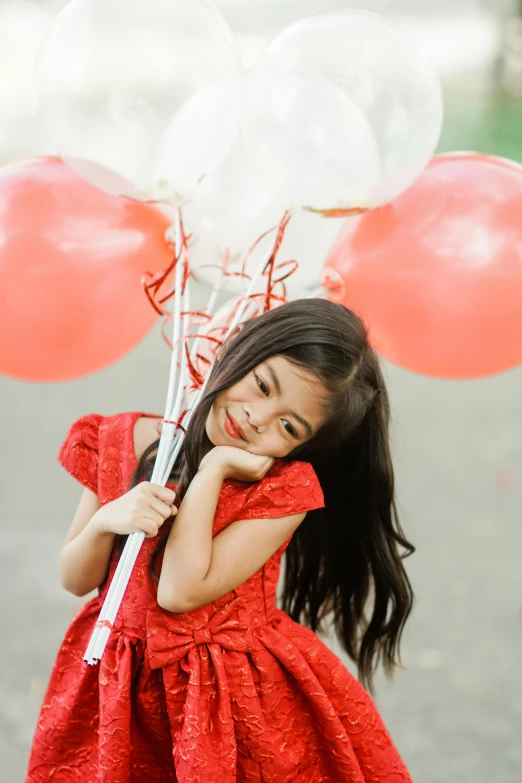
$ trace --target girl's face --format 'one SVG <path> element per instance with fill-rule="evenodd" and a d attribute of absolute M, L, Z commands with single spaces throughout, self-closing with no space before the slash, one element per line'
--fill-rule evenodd
<path fill-rule="evenodd" d="M 327 393 L 322 383 L 312 374 L 290 362 L 282 356 L 272 356 L 253 370 L 239 382 L 216 397 L 206 421 L 206 434 L 214 446 L 224 445 L 242 448 L 254 454 L 279 458 L 285 457 L 298 446 L 311 439 L 324 421 L 323 408 Z"/>

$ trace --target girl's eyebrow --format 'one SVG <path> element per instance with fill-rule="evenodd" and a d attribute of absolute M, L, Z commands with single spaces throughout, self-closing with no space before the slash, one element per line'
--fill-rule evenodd
<path fill-rule="evenodd" d="M 274 386 L 278 395 L 281 395 L 281 386 L 278 378 L 274 370 L 268 362 L 265 362 L 265 365 L 269 373 Z M 313 432 L 311 425 L 303 418 L 294 412 L 292 412 L 293 417 L 303 426 L 307 433 L 310 438 L 312 436 Z"/>
<path fill-rule="evenodd" d="M 265 365 L 270 374 L 272 382 L 273 382 L 275 388 L 278 395 L 281 395 L 281 388 L 279 380 L 275 372 L 271 366 L 268 362 L 265 362 Z"/>

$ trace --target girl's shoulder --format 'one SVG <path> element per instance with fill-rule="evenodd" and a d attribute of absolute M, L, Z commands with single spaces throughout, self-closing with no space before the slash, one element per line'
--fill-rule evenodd
<path fill-rule="evenodd" d="M 100 414 L 93 413 L 83 416 L 76 420 L 70 426 L 66 436 L 59 449 L 58 460 L 64 469 L 84 486 L 96 493 L 98 488 L 98 463 L 100 427 L 104 417 Z"/>
<path fill-rule="evenodd" d="M 276 459 L 270 470 L 266 474 L 264 479 L 273 478 L 300 479 L 308 481 L 314 479 L 318 481 L 315 471 L 311 463 L 299 460 L 287 461 L 283 459 Z"/>
<path fill-rule="evenodd" d="M 160 436 L 160 431 L 159 426 L 163 420 L 163 417 L 157 414 L 142 413 L 135 421 L 133 427 L 133 444 L 136 457 L 139 460 L 148 447 L 158 440 Z"/>
<path fill-rule="evenodd" d="M 108 415 L 93 413 L 82 416 L 71 424 L 58 453 L 58 461 L 70 474 L 86 487 L 99 494 L 99 478 L 101 467 L 105 465 L 105 474 L 110 467 L 112 472 L 132 471 L 137 463 L 135 443 L 135 431 L 137 422 L 143 418 L 152 419 L 153 417 L 140 411 L 133 411 Z"/>
<path fill-rule="evenodd" d="M 245 484 L 241 482 L 229 482 L 235 490 L 243 494 L 243 502 L 239 513 L 241 519 L 271 517 L 278 517 L 305 512 L 324 507 L 325 503 L 323 493 L 317 476 L 313 467 L 310 463 L 301 461 L 286 462 L 282 460 L 277 460 L 262 480 L 253 484 Z"/>

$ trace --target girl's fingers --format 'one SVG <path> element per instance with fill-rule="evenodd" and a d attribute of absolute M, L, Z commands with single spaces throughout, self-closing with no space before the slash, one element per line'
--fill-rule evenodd
<path fill-rule="evenodd" d="M 160 524 L 151 519 L 147 518 L 142 518 L 140 525 L 140 529 L 145 533 L 147 537 L 152 538 L 156 536 L 159 530 Z"/>
<path fill-rule="evenodd" d="M 153 529 L 155 536 L 159 529 L 163 525 L 165 521 L 164 517 L 160 514 L 151 509 L 146 515 L 142 518 L 144 522 L 151 526 L 151 530 Z"/>
<path fill-rule="evenodd" d="M 141 518 L 140 528 L 145 532 L 148 537 L 155 537 L 167 518 L 174 516 L 178 513 L 178 509 L 175 505 L 169 506 L 158 501 L 155 504 L 151 503 L 148 513 Z"/>
<path fill-rule="evenodd" d="M 171 504 L 167 504 L 156 498 L 152 497 L 149 504 L 151 509 L 162 517 L 162 520 L 164 520 L 171 516 Z"/>
<path fill-rule="evenodd" d="M 163 486 L 151 483 L 150 486 L 153 496 L 164 503 L 171 506 L 175 499 L 176 494 L 174 491 Z"/>

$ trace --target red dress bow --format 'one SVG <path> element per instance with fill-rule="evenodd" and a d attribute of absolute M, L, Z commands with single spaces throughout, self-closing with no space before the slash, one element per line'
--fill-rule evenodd
<path fill-rule="evenodd" d="M 209 618 L 199 615 L 192 617 L 192 613 L 176 614 L 166 612 L 161 610 L 149 612 L 147 622 L 147 647 L 150 664 L 153 669 L 164 668 L 184 658 L 191 649 L 201 645 L 217 645 L 221 648 L 245 653 L 253 651 L 254 639 L 244 603 L 236 599 L 214 612 Z"/>
<path fill-rule="evenodd" d="M 147 617 L 147 654 L 152 670 L 161 668 L 166 694 L 166 705 L 170 720 L 175 769 L 178 780 L 191 783 L 237 783 L 237 745 L 241 727 L 256 726 L 254 735 L 249 735 L 248 757 L 257 769 L 261 768 L 265 783 L 283 783 L 295 774 L 295 764 L 282 754 L 276 755 L 268 739 L 264 716 L 254 682 L 251 662 L 246 654 L 263 647 L 252 631 L 249 613 L 243 601 L 238 598 L 217 609 L 209 616 L 207 609 L 177 615 L 160 610 L 149 610 Z"/>

